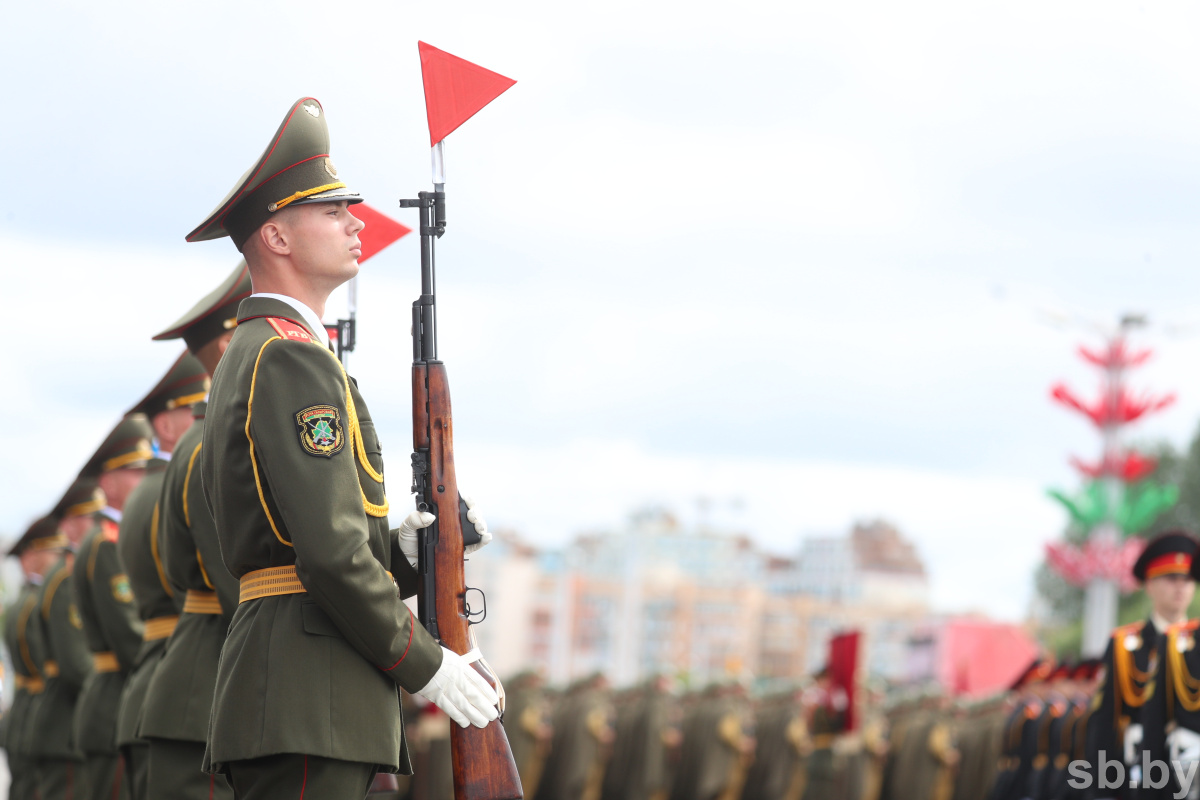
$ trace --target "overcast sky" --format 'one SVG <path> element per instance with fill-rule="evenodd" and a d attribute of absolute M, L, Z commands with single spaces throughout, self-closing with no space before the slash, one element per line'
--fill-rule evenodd
<path fill-rule="evenodd" d="M 1137 384 L 1179 393 L 1179 404 L 1134 432 L 1185 446 L 1200 420 L 1200 240 L 1194 222 L 1200 209 L 1200 6 L 1184 2 L 804 3 L 420 3 L 210 2 L 203 5 L 117 2 L 10 3 L 1 58 L 5 190 L 0 193 L 0 260 L 10 344 L 0 354 L 9 409 L 0 532 L 14 533 L 50 506 L 109 428 L 177 356 L 179 345 L 149 340 L 230 271 L 238 255 L 228 240 L 188 245 L 183 240 L 258 156 L 295 99 L 312 94 L 326 107 L 338 171 L 374 205 L 413 226 L 394 201 L 429 186 L 429 154 L 416 44 L 418 38 L 516 79 L 519 83 L 447 140 L 449 232 L 439 245 L 441 350 L 453 385 L 460 477 L 495 527 L 513 527 L 540 545 L 616 524 L 650 501 L 694 518 L 697 496 L 713 498 L 715 518 L 786 554 L 807 535 L 843 532 L 855 519 L 886 516 L 914 540 L 930 567 L 936 606 L 1020 618 L 1029 606 L 1032 569 L 1065 520 L 1043 489 L 1077 485 L 1066 456 L 1096 454 L 1095 432 L 1048 400 L 1049 384 L 1062 377 L 1089 394 L 1097 379 L 1072 353 L 1091 334 L 1039 322 L 1039 309 L 1102 322 L 1139 310 L 1158 323 L 1139 337 L 1159 353 Z M 406 239 L 364 266 L 359 347 L 351 362 L 388 448 L 393 499 L 407 487 L 409 305 L 419 290 L 417 242 Z"/>

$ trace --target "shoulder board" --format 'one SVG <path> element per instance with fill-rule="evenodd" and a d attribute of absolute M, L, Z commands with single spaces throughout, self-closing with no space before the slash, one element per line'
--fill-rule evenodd
<path fill-rule="evenodd" d="M 1193 631 L 1200 627 L 1200 619 L 1192 619 L 1185 622 L 1173 624 L 1168 628 L 1168 632 L 1171 633 L 1186 631 Z"/>
<path fill-rule="evenodd" d="M 308 343 L 313 343 L 313 338 L 301 325 L 289 319 L 278 317 L 266 317 L 265 319 L 282 339 L 290 341 L 296 341 Z"/>
<path fill-rule="evenodd" d="M 119 525 L 111 520 L 105 519 L 102 522 L 102 529 L 101 534 L 102 538 L 110 542 L 116 543 L 119 538 Z"/>
<path fill-rule="evenodd" d="M 1117 627 L 1113 632 L 1113 637 L 1116 638 L 1125 636 L 1132 633 L 1136 634 L 1141 632 L 1145 625 L 1145 621 L 1139 621 L 1122 626 Z"/>

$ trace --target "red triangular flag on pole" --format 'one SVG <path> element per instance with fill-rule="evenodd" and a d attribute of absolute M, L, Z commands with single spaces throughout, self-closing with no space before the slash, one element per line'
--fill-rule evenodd
<path fill-rule="evenodd" d="M 365 203 L 360 203 L 350 206 L 350 213 L 365 223 L 365 228 L 360 232 L 361 254 L 358 260 L 360 264 L 412 231 L 411 229 L 376 210 Z"/>
<path fill-rule="evenodd" d="M 431 146 L 435 145 L 498 96 L 517 82 L 422 42 L 418 42 L 427 110 Z"/>

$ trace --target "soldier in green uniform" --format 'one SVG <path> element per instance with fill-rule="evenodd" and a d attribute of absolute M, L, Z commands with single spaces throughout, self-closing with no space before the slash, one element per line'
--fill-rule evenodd
<path fill-rule="evenodd" d="M 357 273 L 362 224 L 348 210 L 360 198 L 343 183 L 329 157 L 329 139 L 324 110 L 314 98 L 296 101 L 260 159 L 188 239 L 194 241 L 230 236 L 246 258 L 256 293 L 241 303 L 237 328 L 214 376 L 199 458 L 205 499 L 214 515 L 224 565 L 240 583 L 239 603 L 222 650 L 207 742 L 206 769 L 226 772 L 239 798 L 363 797 L 376 771 L 410 772 L 397 693 L 399 686 L 433 701 L 459 725 L 485 726 L 498 716 L 498 697 L 464 657 L 441 647 L 417 622 L 402 599 L 415 594 L 417 530 L 433 521 L 432 515 L 412 512 L 398 531 L 389 531 L 380 442 L 363 397 L 330 350 L 320 318 L 330 293 Z"/>
<path fill-rule="evenodd" d="M 46 686 L 33 720 L 31 747 L 36 761 L 39 791 L 42 800 L 70 800 L 77 796 L 77 788 L 88 784 L 83 768 L 83 756 L 74 738 L 73 719 L 79 693 L 92 668 L 91 654 L 83 634 L 81 620 L 72 598 L 71 577 L 76 552 L 82 541 L 96 526 L 96 515 L 107 503 L 95 479 L 81 478 L 73 482 L 52 511 L 59 520 L 59 532 L 64 536 L 66 547 L 59 559 L 47 574 L 38 594 L 38 613 L 33 617 L 39 640 L 45 651 Z"/>
<path fill-rule="evenodd" d="M 178 621 L 184 598 L 183 593 L 176 593 L 167 579 L 158 541 L 160 522 L 160 495 L 166 468 L 178 441 L 193 422 L 192 406 L 205 398 L 209 385 L 208 373 L 196 358 L 186 351 L 175 360 L 164 376 L 130 412 L 142 414 L 148 418 L 155 432 L 155 455 L 147 465 L 144 478 L 130 494 L 123 511 L 117 549 L 135 599 L 138 615 L 143 624 L 143 641 L 123 692 L 117 730 L 117 744 L 125 759 L 128 786 L 133 800 L 143 800 L 147 797 L 148 763 L 148 743 L 137 735 L 137 726 L 147 689 L 166 644 Z"/>
<path fill-rule="evenodd" d="M 116 742 L 118 712 L 126 678 L 135 663 L 142 644 L 143 628 L 135 607 L 133 595 L 117 551 L 122 511 L 130 494 L 138 485 L 153 454 L 151 444 L 153 430 L 143 414 L 127 416 L 114 428 L 84 468 L 83 477 L 95 477 L 108 503 L 99 513 L 99 526 L 83 540 L 73 566 L 72 587 L 74 600 L 92 656 L 93 672 L 85 681 L 76 704 L 75 741 L 84 753 L 88 780 L 84 797 L 99 800 L 130 796 Z"/>
<path fill-rule="evenodd" d="M 193 405 L 193 422 L 177 443 L 176 455 L 166 467 L 159 503 L 158 551 L 167 578 L 177 598 L 185 598 L 179 620 L 149 681 L 137 734 L 149 742 L 148 796 L 152 798 L 171 798 L 181 800 L 226 800 L 233 795 L 225 776 L 205 773 L 201 768 L 221 648 L 238 602 L 238 583 L 223 566 L 214 520 L 204 501 L 198 462 L 207 405 L 203 400 Z M 216 288 L 155 339 L 182 339 L 211 376 L 234 332 L 238 304 L 252 292 L 249 273 L 243 262 Z"/>
<path fill-rule="evenodd" d="M 552 733 L 551 720 L 551 704 L 546 692 L 543 678 L 537 671 L 525 671 L 505 681 L 506 697 L 506 709 L 503 721 L 520 777 L 525 795 L 530 798 L 535 796 L 549 748 Z"/>
<path fill-rule="evenodd" d="M 671 681 L 667 676 L 657 675 L 626 691 L 618 703 L 612 757 L 604 778 L 601 800 L 666 800 L 670 791 L 669 757 L 679 743 L 678 721 L 676 717 L 676 702 L 670 691 Z"/>
<path fill-rule="evenodd" d="M 552 742 L 545 769 L 537 788 L 536 800 L 599 800 L 605 768 L 613 738 L 613 711 L 607 679 L 597 673 L 579 680 L 569 686 L 554 710 Z"/>
<path fill-rule="evenodd" d="M 51 567 L 65 543 L 53 516 L 36 519 L 7 554 L 18 557 L 25 580 L 14 603 L 5 614 L 4 637 L 15 672 L 15 690 L 13 702 L 6 717 L 5 747 L 11 779 L 9 794 L 10 800 L 33 800 L 38 797 L 36 770 L 29 749 L 32 726 L 30 711 L 34 698 L 42 694 L 45 680 L 34 659 L 29 640 L 31 622 L 37 613 L 37 595 L 45 573 Z"/>

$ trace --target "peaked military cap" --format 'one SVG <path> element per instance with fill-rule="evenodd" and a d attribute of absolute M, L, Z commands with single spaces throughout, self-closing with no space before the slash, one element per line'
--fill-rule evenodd
<path fill-rule="evenodd" d="M 144 414 L 136 413 L 124 418 L 109 434 L 81 471 L 80 477 L 97 477 L 107 472 L 126 467 L 144 467 L 153 456 L 151 442 L 153 435 L 153 428 Z"/>
<path fill-rule="evenodd" d="M 177 408 L 188 407 L 204 399 L 211 385 L 211 381 L 204 367 L 194 355 L 185 350 L 177 359 L 160 381 L 128 413 L 142 413 L 152 419 L 156 414 Z"/>
<path fill-rule="evenodd" d="M 165 330 L 154 336 L 153 340 L 165 340 L 183 338 L 189 350 L 195 353 L 225 332 L 237 326 L 237 310 L 240 302 L 252 293 L 252 284 L 246 263 L 243 259 L 223 282 Z"/>
<path fill-rule="evenodd" d="M 52 515 L 47 515 L 34 521 L 9 551 L 8 556 L 19 556 L 27 550 L 64 549 L 67 545 L 67 538 L 58 532 L 58 519 Z"/>
<path fill-rule="evenodd" d="M 1188 533 L 1180 530 L 1174 530 L 1163 533 L 1149 542 L 1133 567 L 1133 574 L 1140 581 L 1168 574 L 1189 574 L 1198 543 L 1195 537 Z"/>
<path fill-rule="evenodd" d="M 349 189 L 339 177 L 329 155 L 329 135 L 323 108 L 315 98 L 307 97 L 297 101 L 292 107 L 264 152 L 203 223 L 186 236 L 186 240 L 191 242 L 215 239 L 228 235 L 240 251 L 247 239 L 277 211 L 290 205 L 344 200 L 354 203 L 362 202 L 360 195 Z"/>
<path fill-rule="evenodd" d="M 1039 659 L 1034 660 L 1017 678 L 1010 686 L 1010 691 L 1016 691 L 1032 685 L 1044 682 L 1053 672 L 1055 668 L 1055 661 L 1049 658 Z"/>
<path fill-rule="evenodd" d="M 61 519 L 65 519 L 90 514 L 104 508 L 107 502 L 104 491 L 100 488 L 95 478 L 89 477 L 80 477 L 75 480 L 55 506 L 52 514 Z"/>

